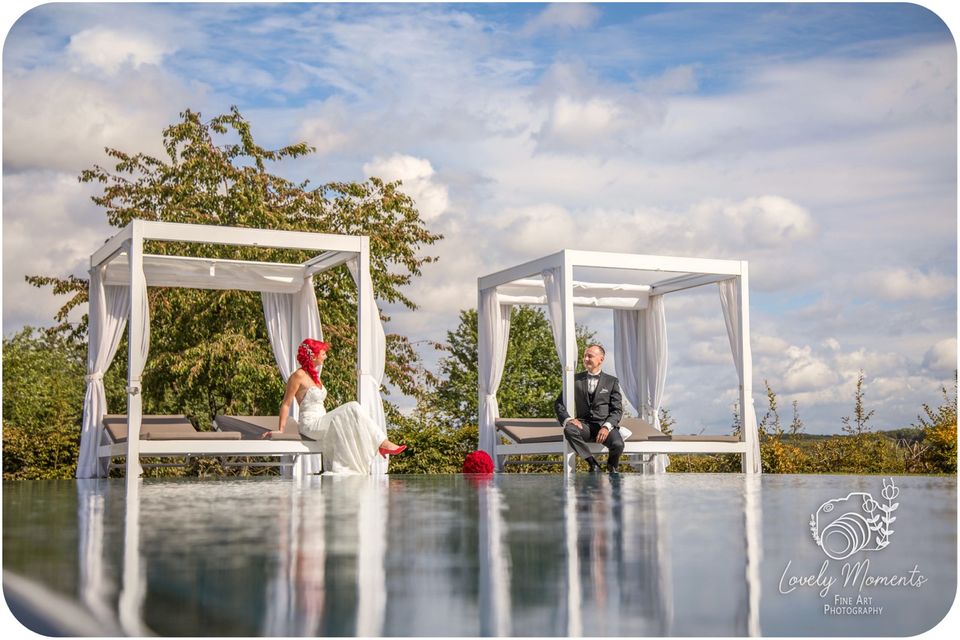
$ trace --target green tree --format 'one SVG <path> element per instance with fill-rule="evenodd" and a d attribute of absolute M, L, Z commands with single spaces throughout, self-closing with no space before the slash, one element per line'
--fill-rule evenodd
<path fill-rule="evenodd" d="M 789 427 L 789 434 L 791 438 L 798 438 L 804 431 L 804 425 L 800 416 L 797 400 L 793 400 L 792 405 L 793 413 L 791 423 Z"/>
<path fill-rule="evenodd" d="M 676 421 L 665 406 L 660 408 L 659 415 L 659 420 L 661 431 L 665 434 L 672 434 Z"/>
<path fill-rule="evenodd" d="M 768 401 L 768 408 L 758 426 L 761 434 L 778 436 L 782 435 L 783 431 L 778 410 L 778 405 L 776 393 L 769 384 L 768 380 L 764 379 L 764 384 Z"/>
<path fill-rule="evenodd" d="M 855 392 L 855 404 L 852 424 L 850 416 L 845 416 L 840 419 L 843 424 L 842 430 L 849 435 L 856 435 L 865 433 L 870 431 L 868 423 L 875 412 L 874 410 L 867 410 L 865 407 L 865 393 L 863 389 L 864 381 L 864 373 L 862 369 L 859 372 Z"/>
<path fill-rule="evenodd" d="M 954 386 L 952 396 L 945 386 L 941 386 L 942 402 L 935 410 L 925 403 L 922 407 L 922 412 L 914 426 L 922 429 L 922 444 L 919 457 L 919 471 L 939 473 L 957 473 L 957 373 L 955 369 L 954 376 Z"/>
<path fill-rule="evenodd" d="M 362 183 L 335 182 L 312 188 L 308 181 L 296 183 L 268 172 L 268 165 L 305 156 L 314 150 L 303 142 L 271 151 L 255 143 L 249 122 L 234 108 L 205 122 L 199 113 L 187 110 L 179 121 L 163 131 L 164 158 L 107 148 L 113 167 L 96 166 L 81 173 L 81 182 L 103 184 L 103 192 L 92 200 L 105 209 L 109 224 L 119 228 L 136 219 L 370 236 L 371 275 L 378 300 L 417 308 L 404 290 L 433 258 L 420 253 L 442 237 L 428 231 L 412 200 L 400 190 L 400 183 L 386 183 L 374 177 Z M 207 424 L 214 414 L 226 412 L 275 414 L 283 387 L 269 346 L 258 294 L 240 291 L 213 291 L 172 288 L 151 288 L 148 293 L 151 317 L 151 354 L 143 378 L 145 412 L 184 412 Z M 356 316 L 356 289 L 345 267 L 339 267 L 314 278 L 325 336 L 334 346 L 324 374 L 334 404 L 353 398 L 355 392 Z M 149 242 L 146 253 L 251 260 L 298 262 L 310 257 L 305 252 L 214 245 Z M 87 281 L 77 278 L 59 279 L 39 276 L 28 279 L 37 286 L 52 285 L 55 293 L 72 294 L 57 315 L 58 329 L 82 340 L 86 331 L 86 316 L 77 327 L 65 324 L 69 311 L 87 301 Z M 416 356 L 404 336 L 388 335 L 387 380 L 405 391 L 412 389 Z"/>
<path fill-rule="evenodd" d="M 554 417 L 554 404 L 562 388 L 561 366 L 555 348 L 549 323 L 541 309 L 520 306 L 513 309 L 506 360 L 498 394 L 500 415 L 516 417 Z M 435 396 L 429 409 L 439 420 L 455 428 L 478 424 L 477 310 L 461 310 L 459 324 L 456 330 L 447 332 L 447 342 L 441 347 L 448 355 L 440 361 L 440 377 Z M 575 332 L 579 354 L 593 338 L 593 333 L 578 324 Z"/>
<path fill-rule="evenodd" d="M 925 403 L 922 406 L 922 413 L 918 414 L 917 421 L 912 426 L 923 429 L 943 425 L 957 425 L 957 369 L 954 372 L 954 383 L 952 397 L 946 386 L 941 385 L 940 390 L 942 397 L 942 403 L 935 409 L 931 408 L 929 404 Z"/>
<path fill-rule="evenodd" d="M 84 394 L 85 350 L 80 344 L 63 336 L 26 327 L 12 337 L 3 339 L 3 477 L 7 479 L 74 478 L 77 459 Z M 108 401 L 117 399 L 123 394 L 124 384 L 120 376 L 108 374 L 105 378 Z"/>

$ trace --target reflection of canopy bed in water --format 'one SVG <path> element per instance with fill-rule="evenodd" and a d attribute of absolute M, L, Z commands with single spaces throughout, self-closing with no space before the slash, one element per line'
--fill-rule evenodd
<path fill-rule="evenodd" d="M 559 532 L 544 539 L 541 530 L 529 526 L 530 510 L 540 508 L 547 514 L 545 520 L 555 524 L 556 485 L 544 485 L 547 494 L 537 494 L 538 486 L 529 482 L 513 482 L 518 476 L 498 476 L 478 488 L 478 506 L 482 516 L 479 536 L 481 628 L 482 636 L 516 636 L 550 597 L 561 596 L 560 615 L 548 615 L 553 627 L 539 634 L 563 636 L 656 636 L 689 635 L 691 612 L 702 604 L 686 597 L 684 581 L 699 580 L 699 573 L 682 570 L 686 563 L 675 558 L 690 556 L 690 549 L 673 547 L 677 529 L 687 528 L 686 504 L 677 502 L 677 494 L 667 490 L 664 476 L 648 478 L 643 485 L 605 476 L 581 476 L 565 486 L 560 500 L 563 524 Z M 759 476 L 743 475 L 733 488 L 741 492 L 743 511 L 743 582 L 731 582 L 719 599 L 724 609 L 738 611 L 734 635 L 760 636 L 761 538 L 762 523 Z M 531 547 L 557 563 L 537 566 L 537 571 L 522 570 L 531 566 Z M 559 585 L 556 593 L 526 601 L 521 594 L 544 591 L 546 585 Z M 675 581 L 675 564 L 680 570 L 680 582 Z M 729 563 L 739 570 L 739 557 Z"/>
<path fill-rule="evenodd" d="M 507 456 L 526 454 L 563 454 L 565 472 L 572 472 L 576 457 L 555 421 L 531 422 L 527 419 L 501 418 L 496 396 L 506 360 L 512 305 L 546 305 L 556 348 L 563 370 L 563 394 L 569 414 L 575 415 L 573 387 L 577 358 L 574 306 L 612 309 L 614 317 L 614 361 L 623 395 L 640 414 L 637 421 L 624 423 L 634 434 L 626 441 L 624 456 L 676 453 L 739 453 L 744 473 L 760 473 L 759 441 L 752 397 L 752 377 L 749 325 L 748 271 L 746 261 L 669 257 L 571 250 L 558 252 L 478 279 L 479 443 L 496 461 L 501 470 Z M 717 283 L 727 331 L 739 379 L 739 399 L 744 425 L 741 438 L 721 436 L 666 436 L 658 432 L 667 361 L 666 325 L 663 300 L 664 294 Z M 667 463 L 665 455 L 652 456 L 653 471 L 663 471 Z M 500 443 L 502 435 L 511 443 Z"/>
<path fill-rule="evenodd" d="M 355 636 L 375 637 L 384 634 L 386 591 L 384 568 L 389 520 L 385 477 L 347 477 L 314 476 L 260 487 L 271 499 L 267 520 L 276 523 L 276 565 L 268 569 L 260 636 L 317 636 L 343 635 L 327 628 L 337 612 L 338 598 L 356 599 Z M 182 522 L 170 519 L 169 506 L 181 492 L 189 494 L 191 485 L 126 483 L 121 500 L 109 499 L 118 486 L 95 479 L 77 482 L 79 546 L 79 596 L 102 634 L 152 637 L 157 633 L 146 625 L 147 594 L 173 588 L 185 598 L 186 615 L 200 613 L 215 619 L 223 611 L 215 605 L 229 602 L 228 612 L 237 604 L 227 595 L 218 604 L 216 595 L 206 592 L 207 602 L 191 600 L 191 589 L 176 589 L 176 582 L 164 583 L 162 576 L 176 574 L 178 567 L 200 565 L 210 556 L 202 525 L 181 530 Z M 355 541 L 355 571 L 325 571 L 329 556 L 345 556 L 339 537 Z M 253 516 L 242 511 L 229 514 L 220 511 L 213 520 L 235 531 L 242 531 Z M 351 496 L 350 510 L 337 509 L 335 523 L 326 517 L 327 505 L 337 493 Z M 183 547 L 177 554 L 156 554 L 157 548 L 168 544 L 172 528 Z M 196 517 L 210 516 L 210 507 L 184 499 Z M 108 526 L 117 519 L 116 507 L 122 508 L 122 528 Z M 119 549 L 122 564 L 113 566 Z M 69 630 L 82 629 L 74 623 Z M 356 586 L 350 581 L 358 575 Z"/>
<path fill-rule="evenodd" d="M 77 478 L 105 477 L 113 457 L 124 456 L 127 479 L 141 476 L 140 456 L 161 457 L 196 455 L 233 456 L 295 456 L 295 473 L 318 471 L 320 448 L 319 443 L 304 438 L 256 440 L 196 431 L 181 438 L 161 437 L 143 429 L 141 379 L 150 343 L 147 286 L 246 290 L 260 293 L 272 349 L 284 381 L 297 369 L 296 354 L 299 343 L 306 337 L 323 338 L 313 280 L 315 274 L 346 264 L 358 287 L 358 352 L 357 371 L 358 401 L 382 427 L 386 425 L 380 392 L 385 360 L 385 336 L 373 294 L 369 270 L 369 237 L 133 220 L 91 255 L 88 370 Z M 317 252 L 314 257 L 302 263 L 266 262 L 144 253 L 144 242 L 215 244 Z M 103 376 L 114 357 L 125 328 L 129 323 L 126 429 L 133 436 L 120 443 L 114 433 L 105 433 L 103 419 L 107 412 Z M 385 473 L 386 463 L 374 454 L 373 473 Z"/>

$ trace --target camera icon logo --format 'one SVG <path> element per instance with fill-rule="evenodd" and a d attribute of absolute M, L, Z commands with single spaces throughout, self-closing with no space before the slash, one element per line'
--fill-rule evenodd
<path fill-rule="evenodd" d="M 899 507 L 899 503 L 893 501 L 899 496 L 899 490 L 891 479 L 884 479 L 881 493 L 882 503 L 866 492 L 851 492 L 846 497 L 825 501 L 811 518 L 809 524 L 814 541 L 830 559 L 843 560 L 860 551 L 877 551 L 888 546 L 894 530 L 890 527 L 897 518 L 891 514 Z"/>

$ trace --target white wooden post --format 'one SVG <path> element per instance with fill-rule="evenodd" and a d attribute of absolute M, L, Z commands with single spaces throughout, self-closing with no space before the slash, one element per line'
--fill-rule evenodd
<path fill-rule="evenodd" d="M 572 285 L 573 279 L 573 267 L 569 253 L 566 249 L 562 254 L 561 285 L 562 320 L 562 334 L 564 347 L 564 360 L 561 364 L 563 368 L 563 395 L 567 411 L 570 416 L 576 416 L 576 404 L 574 380 L 576 358 L 578 357 L 577 349 Z M 565 476 L 575 473 L 577 455 L 564 438 L 564 472 Z"/>
<path fill-rule="evenodd" d="M 134 371 L 138 366 L 142 345 L 143 330 L 145 321 L 142 312 L 146 292 L 142 275 L 143 271 L 143 234 L 142 227 L 136 219 L 132 224 L 132 236 L 128 248 L 129 260 L 130 312 L 128 324 L 128 367 L 127 396 L 127 420 L 128 426 L 125 474 L 128 491 L 142 474 L 142 468 L 139 461 L 142 409 L 141 380 L 134 376 Z"/>
<path fill-rule="evenodd" d="M 372 286 L 370 274 L 369 249 L 369 238 L 364 235 L 361 239 L 361 248 L 358 260 L 358 325 L 357 372 L 358 402 L 365 407 L 365 393 L 362 376 L 373 374 L 365 369 L 370 361 L 369 355 L 372 344 L 371 326 L 370 319 L 372 314 L 377 312 L 370 306 Z"/>
<path fill-rule="evenodd" d="M 752 362 L 750 344 L 749 300 L 748 271 L 748 261 L 741 261 L 741 274 L 738 279 L 739 287 L 740 311 L 740 352 L 743 382 L 740 391 L 741 418 L 744 435 L 744 440 L 747 445 L 745 453 L 742 458 L 742 472 L 747 473 L 753 473 L 755 464 L 754 455 L 755 442 L 758 436 L 752 428 L 747 428 L 748 416 L 754 416 L 752 390 Z"/>

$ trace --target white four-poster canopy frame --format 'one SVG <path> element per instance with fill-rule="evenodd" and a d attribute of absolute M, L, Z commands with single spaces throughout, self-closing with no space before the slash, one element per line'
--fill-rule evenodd
<path fill-rule="evenodd" d="M 311 276 L 346 263 L 357 284 L 357 400 L 377 421 L 384 421 L 380 391 L 385 353 L 383 331 L 371 284 L 369 237 L 293 231 L 133 220 L 91 255 L 90 348 L 78 478 L 103 475 L 105 455 L 126 455 L 125 472 L 128 482 L 141 476 L 140 456 L 177 454 L 266 455 L 319 452 L 319 443 L 304 441 L 141 441 L 142 405 L 140 376 L 150 343 L 146 286 L 170 286 L 207 289 L 231 289 L 286 294 L 303 293 L 300 310 L 294 309 L 292 318 L 281 318 L 296 326 L 292 333 L 321 330 Z M 128 341 L 127 413 L 128 435 L 125 445 L 101 445 L 102 417 L 106 410 L 102 379 L 110 361 L 103 361 L 105 352 L 113 354 L 122 333 L 122 325 L 108 337 L 101 337 L 106 328 L 98 325 L 99 319 L 115 309 L 103 310 L 112 303 L 94 285 L 97 279 L 102 286 L 117 285 L 130 288 L 126 318 Z M 144 243 L 151 241 L 227 245 L 317 252 L 316 256 L 300 264 L 144 254 Z M 285 378 L 296 368 L 296 348 L 303 337 L 322 337 L 318 335 L 290 335 L 280 354 L 275 343 L 274 352 Z M 112 350 L 98 349 L 96 342 L 113 340 Z M 385 466 L 374 456 L 374 472 L 385 472 Z"/>
<path fill-rule="evenodd" d="M 744 473 L 760 473 L 759 443 L 755 411 L 753 407 L 749 315 L 748 262 L 744 261 L 603 252 L 565 249 L 553 254 L 478 278 L 479 447 L 496 459 L 497 453 L 538 453 L 557 452 L 558 443 L 501 445 L 496 426 L 499 410 L 496 398 L 506 352 L 510 307 L 519 304 L 546 305 L 563 371 L 563 395 L 569 415 L 575 415 L 574 380 L 577 358 L 574 306 L 582 306 L 628 311 L 646 309 L 657 296 L 715 283 L 719 285 L 733 357 L 739 379 L 739 404 L 743 423 L 741 442 L 633 441 L 627 443 L 625 453 L 661 453 L 720 452 L 740 454 Z M 641 272 L 643 284 L 592 282 L 574 279 L 574 268 L 605 270 Z M 563 447 L 565 473 L 573 472 L 576 456 L 564 440 Z M 640 405 L 641 416 L 656 426 L 658 417 L 654 408 L 649 416 Z M 641 383 L 641 406 L 649 393 Z"/>

